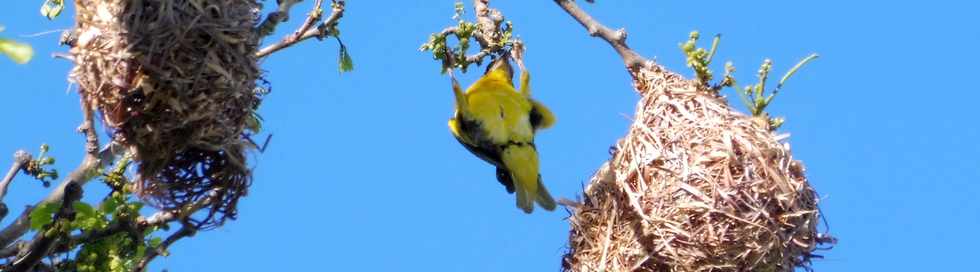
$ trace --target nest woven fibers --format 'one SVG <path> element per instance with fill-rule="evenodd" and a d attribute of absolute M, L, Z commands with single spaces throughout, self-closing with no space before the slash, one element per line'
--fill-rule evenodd
<path fill-rule="evenodd" d="M 635 86 L 641 95 L 634 121 L 627 136 L 619 142 L 612 159 L 599 170 L 585 190 L 583 202 L 572 206 L 570 244 L 562 268 L 567 271 L 792 271 L 797 267 L 807 267 L 813 251 L 826 239 L 816 230 L 820 214 L 817 206 L 818 196 L 805 177 L 803 164 L 792 157 L 788 144 L 780 142 L 766 123 L 735 111 L 720 97 L 656 65 L 635 73 Z"/>
<path fill-rule="evenodd" d="M 138 163 L 137 192 L 155 206 L 162 209 L 170 209 L 211 197 L 208 216 L 198 220 L 201 225 L 212 226 L 220 225 L 227 218 L 234 218 L 236 203 L 247 191 L 252 176 L 245 160 L 246 145 L 243 139 L 247 121 L 260 100 L 254 89 L 260 73 L 254 54 L 258 44 L 258 37 L 254 30 L 260 5 L 252 0 L 77 0 L 76 28 L 71 51 L 76 64 L 69 77 L 79 85 L 82 96 L 98 109 L 104 123 L 114 138 L 132 150 Z"/>

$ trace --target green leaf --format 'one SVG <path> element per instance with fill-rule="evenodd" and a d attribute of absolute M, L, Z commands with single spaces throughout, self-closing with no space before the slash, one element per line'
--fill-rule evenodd
<path fill-rule="evenodd" d="M 805 58 L 799 62 L 786 73 L 780 80 L 777 85 L 775 93 L 777 92 L 789 78 L 796 73 L 796 71 L 806 64 L 815 59 L 819 57 L 819 54 L 813 53 Z"/>
<path fill-rule="evenodd" d="M 116 197 L 112 196 L 103 201 L 101 205 L 101 209 L 103 213 L 110 214 L 115 213 L 116 210 L 119 206 L 121 201 Z"/>
<path fill-rule="evenodd" d="M 245 121 L 246 127 L 248 129 L 254 133 L 258 133 L 261 132 L 262 124 L 262 117 L 256 112 L 252 111 L 252 112 L 249 117 L 247 117 Z"/>
<path fill-rule="evenodd" d="M 162 239 L 159 237 L 154 237 L 149 241 L 149 245 L 154 248 L 158 247 L 162 242 Z"/>
<path fill-rule="evenodd" d="M 76 213 L 76 217 L 73 223 L 73 227 L 79 228 L 85 230 L 92 230 L 98 228 L 104 220 L 96 211 L 93 207 L 88 204 L 81 202 L 75 202 L 73 205 L 75 209 Z"/>
<path fill-rule="evenodd" d="M 76 219 L 90 217 L 95 217 L 96 215 L 96 210 L 90 205 L 86 203 L 82 202 L 77 202 L 73 203 L 73 205 L 74 210 L 75 208 L 76 214 Z"/>
<path fill-rule="evenodd" d="M 44 16 L 50 20 L 52 20 L 58 16 L 62 12 L 64 8 L 64 4 L 63 0 L 47 0 L 42 6 L 40 12 L 42 16 Z"/>
<path fill-rule="evenodd" d="M 27 63 L 32 57 L 34 52 L 31 46 L 23 43 L 16 42 L 12 40 L 0 38 L 0 52 L 6 55 L 10 58 L 16 63 L 21 64 Z"/>
<path fill-rule="evenodd" d="M 133 255 L 128 261 L 127 259 L 127 267 L 131 267 L 136 264 L 136 262 L 132 262 L 143 258 L 145 255 L 147 247 L 143 244 L 136 245 L 136 249 Z"/>
<path fill-rule="evenodd" d="M 134 212 L 134 213 L 138 213 L 142 208 L 144 205 L 143 203 L 133 201 L 135 202 L 130 202 L 125 205 L 127 205 L 127 209 Z"/>
<path fill-rule="evenodd" d="M 340 49 L 339 72 L 349 72 L 354 69 L 354 65 L 351 57 L 348 52 L 347 47 L 342 44 L 340 45 Z"/>
<path fill-rule="evenodd" d="M 41 230 L 45 225 L 50 224 L 53 220 L 53 214 L 60 208 L 58 203 L 44 203 L 38 206 L 33 210 L 31 212 L 29 216 L 31 221 L 31 228 L 35 230 Z"/>
<path fill-rule="evenodd" d="M 127 271 L 124 260 L 117 255 L 112 255 L 111 257 L 110 255 L 109 270 L 111 272 L 123 272 Z"/>

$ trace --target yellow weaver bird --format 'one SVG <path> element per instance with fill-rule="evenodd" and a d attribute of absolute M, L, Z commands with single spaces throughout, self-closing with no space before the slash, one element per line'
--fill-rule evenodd
<path fill-rule="evenodd" d="M 448 123 L 451 133 L 467 150 L 496 167 L 496 179 L 505 186 L 508 193 L 516 193 L 517 206 L 526 213 L 532 213 L 535 201 L 546 210 L 553 211 L 556 207 L 556 203 L 543 184 L 539 172 L 539 160 L 534 141 L 535 132 L 539 129 L 548 128 L 554 124 L 555 118 L 549 109 L 540 103 L 530 98 L 529 75 L 520 58 L 516 58 L 521 69 L 521 84 L 519 93 L 512 83 L 513 71 L 508 59 L 509 55 L 505 54 L 493 62 L 482 77 L 470 86 L 464 94 L 451 71 L 452 86 L 455 97 L 455 113 Z"/>

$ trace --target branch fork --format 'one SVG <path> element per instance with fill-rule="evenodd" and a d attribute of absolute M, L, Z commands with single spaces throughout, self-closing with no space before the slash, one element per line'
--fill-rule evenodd
<path fill-rule="evenodd" d="M 294 45 L 300 42 L 314 37 L 321 40 L 335 32 L 336 25 L 343 14 L 345 10 L 345 0 L 332 0 L 331 9 L 331 14 L 323 21 L 316 25 L 322 18 L 322 8 L 323 0 L 316 0 L 312 10 L 299 28 L 276 43 L 267 46 L 259 50 L 255 54 L 256 57 L 263 58 L 271 54 Z M 275 27 L 280 21 L 274 21 L 280 19 L 278 14 L 287 13 L 291 5 L 302 0 L 283 0 L 278 10 L 270 14 L 264 22 L 258 28 L 258 33 L 263 37 L 267 36 L 272 33 Z"/>

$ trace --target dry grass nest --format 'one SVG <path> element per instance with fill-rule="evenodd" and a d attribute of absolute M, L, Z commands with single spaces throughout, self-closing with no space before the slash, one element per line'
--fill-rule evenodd
<path fill-rule="evenodd" d="M 132 150 L 139 165 L 136 190 L 150 203 L 162 209 L 174 209 L 207 197 L 213 197 L 207 216 L 197 219 L 201 225 L 216 226 L 235 216 L 235 206 L 239 198 L 245 194 L 252 178 L 245 161 L 246 145 L 243 141 L 247 121 L 260 100 L 254 90 L 260 73 L 254 56 L 259 40 L 254 31 L 260 5 L 252 0 L 176 0 L 172 1 L 78 0 L 77 5 L 76 27 L 71 51 L 76 64 L 69 77 L 79 85 L 83 97 L 97 109 L 112 137 Z"/>
<path fill-rule="evenodd" d="M 572 205 L 570 248 L 563 260 L 563 269 L 567 271 L 792 271 L 797 267 L 807 267 L 814 251 L 823 243 L 832 242 L 832 238 L 818 232 L 818 196 L 805 177 L 803 164 L 792 157 L 788 143 L 782 143 L 764 122 L 734 111 L 725 100 L 658 66 L 635 73 L 635 84 L 642 97 L 628 135 L 618 143 L 612 159 L 598 171 L 586 189 L 581 203 Z"/>

